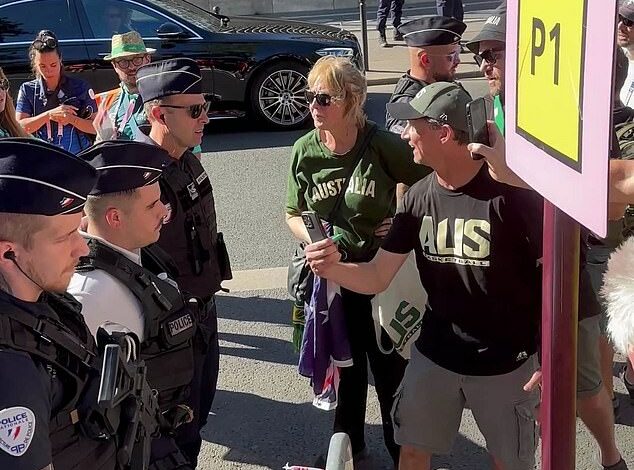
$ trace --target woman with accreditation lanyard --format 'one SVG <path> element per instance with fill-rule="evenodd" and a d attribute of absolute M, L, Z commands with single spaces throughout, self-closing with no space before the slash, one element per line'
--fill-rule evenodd
<path fill-rule="evenodd" d="M 39 32 L 29 49 L 29 56 L 35 79 L 23 84 L 19 90 L 16 109 L 16 118 L 25 131 L 73 153 L 77 153 L 91 145 L 92 136 L 95 132 L 92 122 L 93 115 L 97 109 L 93 93 L 88 84 L 83 80 L 65 75 L 63 71 L 62 55 L 58 47 L 57 39 L 52 31 L 44 30 Z"/>

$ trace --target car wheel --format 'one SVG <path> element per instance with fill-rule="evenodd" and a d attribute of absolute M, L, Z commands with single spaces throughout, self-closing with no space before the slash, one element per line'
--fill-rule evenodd
<path fill-rule="evenodd" d="M 269 127 L 288 130 L 300 128 L 305 126 L 310 117 L 309 107 L 304 96 L 304 91 L 307 86 L 307 80 L 308 68 L 302 64 L 291 62 L 279 62 L 263 69 L 257 76 L 251 87 L 251 104 L 253 113 L 257 120 L 263 119 Z"/>

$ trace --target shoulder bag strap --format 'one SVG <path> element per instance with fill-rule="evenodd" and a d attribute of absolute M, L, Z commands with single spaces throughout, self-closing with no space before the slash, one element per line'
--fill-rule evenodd
<path fill-rule="evenodd" d="M 338 211 L 343 201 L 348 185 L 350 179 L 356 167 L 361 160 L 367 149 L 372 138 L 377 130 L 377 124 L 371 124 L 371 127 L 368 131 L 352 163 L 349 168 L 342 186 L 342 190 L 339 194 L 332 209 L 331 210 L 325 220 L 332 223 L 332 218 Z"/>

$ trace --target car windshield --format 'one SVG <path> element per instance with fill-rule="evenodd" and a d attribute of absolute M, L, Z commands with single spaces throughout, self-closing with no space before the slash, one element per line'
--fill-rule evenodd
<path fill-rule="evenodd" d="M 182 0 L 151 0 L 151 2 L 171 13 L 175 16 L 188 22 L 197 27 L 208 30 L 217 30 L 221 27 L 220 18 L 207 11 L 195 5 Z"/>

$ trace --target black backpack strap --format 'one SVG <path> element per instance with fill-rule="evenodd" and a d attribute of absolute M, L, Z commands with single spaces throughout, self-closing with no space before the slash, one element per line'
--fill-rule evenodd
<path fill-rule="evenodd" d="M 153 244 L 141 249 L 141 254 L 142 266 L 156 275 L 165 272 L 170 278 L 174 279 L 178 278 L 180 274 L 177 266 L 170 255 L 156 243 Z"/>
<path fill-rule="evenodd" d="M 92 369 L 96 366 L 95 361 L 98 356 L 95 351 L 90 349 L 90 345 L 86 345 L 71 331 L 61 323 L 48 317 L 32 315 L 17 308 L 3 310 L 0 331 L 0 344 L 11 349 L 22 351 L 56 365 L 71 375 L 78 381 L 83 382 Z M 12 327 L 12 322 L 19 324 L 23 328 L 17 329 Z"/>

